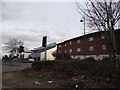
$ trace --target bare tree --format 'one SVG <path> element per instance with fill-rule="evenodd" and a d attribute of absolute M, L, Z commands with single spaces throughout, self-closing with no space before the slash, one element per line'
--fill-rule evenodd
<path fill-rule="evenodd" d="M 87 0 L 89 1 L 85 3 L 85 7 L 83 8 L 80 3 L 76 2 L 77 6 L 77 8 L 78 12 L 86 17 L 86 21 L 88 26 L 91 27 L 93 27 L 99 30 L 100 31 L 104 31 L 105 33 L 106 38 L 107 42 L 108 49 L 109 51 L 109 55 L 111 60 L 115 60 L 113 61 L 117 64 L 116 65 L 117 75 L 118 73 L 119 69 L 118 65 L 119 67 L 119 59 L 117 59 L 117 51 L 118 53 L 115 40 L 115 36 L 114 32 L 115 30 L 115 26 L 118 22 L 120 19 L 120 0 L 94 0 L 95 1 L 91 0 Z"/>
<path fill-rule="evenodd" d="M 16 39 L 9 39 L 9 41 L 5 43 L 5 47 L 6 51 L 10 52 L 12 55 L 12 56 L 16 56 L 18 59 L 18 57 L 21 52 L 21 48 L 24 44 L 24 42 L 20 40 Z M 22 51 L 23 51 L 23 50 L 22 49 Z"/>

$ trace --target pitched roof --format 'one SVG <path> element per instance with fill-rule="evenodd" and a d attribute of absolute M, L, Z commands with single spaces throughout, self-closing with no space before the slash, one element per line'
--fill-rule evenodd
<path fill-rule="evenodd" d="M 83 38 L 84 38 L 84 35 L 82 35 L 83 36 L 79 36 L 68 40 L 66 40 L 62 42 L 57 44 L 57 45 L 66 43 L 67 42 L 78 39 Z M 104 31 L 100 31 L 98 32 L 90 33 L 85 35 L 87 37 L 88 37 L 100 34 L 104 34 Z M 120 33 L 120 29 L 118 29 L 114 30 L 118 32 L 119 31 Z"/>

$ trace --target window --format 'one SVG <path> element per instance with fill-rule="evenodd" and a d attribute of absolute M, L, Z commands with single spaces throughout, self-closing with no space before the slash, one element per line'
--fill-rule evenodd
<path fill-rule="evenodd" d="M 58 52 L 61 53 L 61 51 Z"/>
<path fill-rule="evenodd" d="M 77 52 L 80 52 L 81 50 L 81 48 L 77 48 Z"/>
<path fill-rule="evenodd" d="M 61 45 L 58 46 L 61 47 Z"/>
<path fill-rule="evenodd" d="M 106 50 L 107 48 L 107 46 L 106 45 L 102 45 L 102 50 Z"/>
<path fill-rule="evenodd" d="M 70 49 L 70 52 L 72 52 L 72 49 Z"/>
<path fill-rule="evenodd" d="M 67 44 L 64 45 L 67 46 Z"/>
<path fill-rule="evenodd" d="M 93 37 L 89 37 L 89 41 L 93 41 Z"/>
<path fill-rule="evenodd" d="M 80 40 L 77 40 L 77 43 L 80 43 Z"/>
<path fill-rule="evenodd" d="M 101 35 L 101 39 L 105 39 L 105 36 L 103 35 Z"/>
<path fill-rule="evenodd" d="M 70 41 L 70 44 L 72 44 L 72 41 Z"/>
<path fill-rule="evenodd" d="M 89 49 L 90 51 L 94 51 L 94 46 L 90 46 Z"/>
<path fill-rule="evenodd" d="M 67 53 L 66 49 L 65 52 L 66 53 Z"/>

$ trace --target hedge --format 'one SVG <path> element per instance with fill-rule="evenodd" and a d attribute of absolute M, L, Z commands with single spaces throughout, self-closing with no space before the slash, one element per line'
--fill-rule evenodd
<path fill-rule="evenodd" d="M 66 60 L 63 60 L 59 61 L 36 61 L 32 63 L 32 68 L 36 70 L 40 70 L 39 71 L 44 68 L 50 70 L 57 72 L 65 72 L 69 74 L 78 73 L 93 75 L 102 76 L 107 76 L 114 77 L 115 70 L 115 66 L 114 63 L 110 62 L 111 61 L 101 62 L 99 61 L 91 62 L 76 60 L 64 61 Z"/>

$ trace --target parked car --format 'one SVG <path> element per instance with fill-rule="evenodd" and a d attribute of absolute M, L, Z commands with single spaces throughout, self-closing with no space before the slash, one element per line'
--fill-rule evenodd
<path fill-rule="evenodd" d="M 31 58 L 27 60 L 30 61 L 30 62 L 35 60 Z"/>

